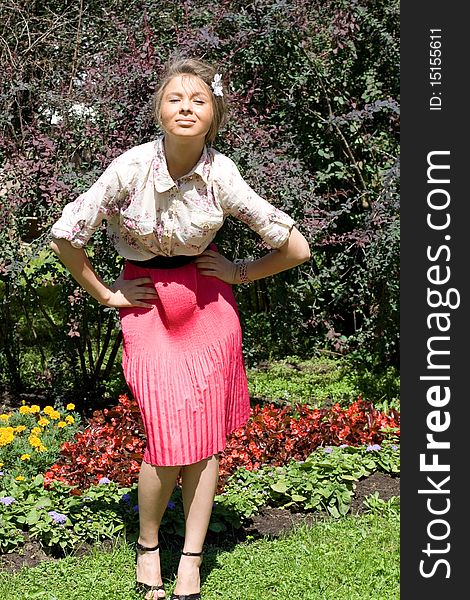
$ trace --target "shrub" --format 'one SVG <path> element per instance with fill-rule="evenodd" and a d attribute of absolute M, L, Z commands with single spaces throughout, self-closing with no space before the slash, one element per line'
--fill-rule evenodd
<path fill-rule="evenodd" d="M 303 360 L 296 356 L 287 356 L 281 360 L 261 362 L 253 369 L 248 369 L 248 383 L 250 395 L 254 401 L 269 401 L 279 404 L 287 404 L 304 403 L 314 407 L 320 407 L 324 405 L 331 405 L 336 402 L 346 405 L 356 399 L 360 390 L 358 386 L 351 383 L 350 376 L 351 370 L 347 368 L 347 361 L 322 357 Z"/>
<path fill-rule="evenodd" d="M 232 156 L 251 185 L 294 218 L 310 242 L 314 259 L 295 269 L 237 291 L 245 335 L 244 350 L 249 361 L 280 357 L 294 350 L 304 358 L 317 349 L 363 353 L 359 358 L 374 367 L 398 363 L 398 196 L 399 112 L 398 105 L 399 3 L 395 0 L 360 3 L 337 0 L 313 3 L 308 0 L 261 0 L 248 4 L 235 0 L 218 3 L 200 0 L 194 10 L 187 10 L 187 3 L 107 0 L 66 6 L 57 0 L 49 12 L 39 3 L 27 3 L 17 10 L 0 5 L 2 27 L 0 105 L 1 208 L 0 213 L 0 347 L 1 383 L 18 391 L 40 385 L 58 394 L 75 392 L 77 399 L 102 397 L 103 383 L 115 378 L 120 337 L 115 312 L 104 309 L 76 289 L 76 284 L 47 249 L 48 231 L 66 203 L 88 187 L 118 153 L 155 137 L 149 103 L 164 61 L 176 49 L 184 55 L 202 56 L 221 65 L 233 114 L 216 147 Z M 231 257 L 257 256 L 266 250 L 257 237 L 229 218 L 219 236 L 221 249 Z M 88 249 L 104 280 L 114 280 L 121 266 L 99 230 Z"/>

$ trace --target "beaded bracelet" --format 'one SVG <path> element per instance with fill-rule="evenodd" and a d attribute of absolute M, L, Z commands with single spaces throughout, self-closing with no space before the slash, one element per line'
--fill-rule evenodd
<path fill-rule="evenodd" d="M 233 261 L 238 267 L 238 274 L 240 278 L 240 281 L 241 285 L 248 285 L 253 282 L 248 278 L 247 273 L 247 265 L 249 261 L 248 261 L 238 258 Z"/>
<path fill-rule="evenodd" d="M 244 285 L 248 285 L 253 282 L 248 278 L 247 273 L 247 262 L 244 261 L 239 264 L 239 276 L 242 284 Z"/>

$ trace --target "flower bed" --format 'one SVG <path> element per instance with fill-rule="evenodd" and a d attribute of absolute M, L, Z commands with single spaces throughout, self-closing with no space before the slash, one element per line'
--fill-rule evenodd
<path fill-rule="evenodd" d="M 73 406 L 51 408 L 25 407 L 0 419 L 0 451 L 9 465 L 0 475 L 0 551 L 10 551 L 24 542 L 24 534 L 41 541 L 42 546 L 61 552 L 72 550 L 77 544 L 111 538 L 124 529 L 127 534 L 136 535 L 138 524 L 137 479 L 145 444 L 144 430 L 136 402 L 124 394 L 113 409 L 95 412 L 83 430 L 77 431 L 78 416 L 72 417 Z M 360 398 L 344 410 L 337 403 L 331 409 L 311 409 L 305 405 L 276 407 L 272 404 L 254 407 L 249 422 L 230 436 L 221 460 L 221 477 L 210 526 L 213 532 L 240 527 L 243 521 L 266 505 L 281 507 L 295 506 L 300 510 L 322 510 L 337 518 L 348 512 L 356 482 L 361 478 L 377 470 L 395 474 L 399 472 L 399 448 L 395 443 L 399 438 L 399 413 L 393 409 L 384 414 Z M 184 535 L 184 517 L 180 488 L 176 486 L 161 526 L 169 534 Z M 48 441 L 55 455 L 48 455 L 50 463 L 38 463 L 24 459 L 26 439 L 31 446 L 33 455 L 44 458 L 47 435 L 55 439 Z M 19 460 L 20 465 L 26 462 L 31 469 L 28 475 L 15 475 Z M 44 475 L 35 471 L 41 464 L 46 464 Z"/>
<path fill-rule="evenodd" d="M 394 439 L 399 436 L 399 413 L 393 409 L 386 414 L 375 409 L 373 405 L 360 398 L 346 409 L 342 409 L 338 403 L 330 409 L 310 409 L 307 405 L 301 404 L 279 408 L 271 404 L 261 407 L 257 405 L 252 411 L 252 415 L 246 426 L 235 431 L 228 440 L 226 448 L 221 460 L 221 476 L 222 482 L 239 467 L 244 467 L 249 470 L 259 469 L 262 465 L 285 465 L 291 460 L 305 460 L 317 447 L 326 446 L 379 444 L 385 439 Z"/>
<path fill-rule="evenodd" d="M 107 477 L 114 482 L 124 486 L 132 485 L 137 480 L 145 445 L 144 429 L 137 403 L 124 395 L 120 395 L 117 407 L 100 411 L 95 411 L 85 430 L 76 434 L 74 440 L 63 445 L 57 461 L 45 474 L 45 485 L 58 481 L 76 486 L 82 490 L 87 489 L 90 485 L 97 484 L 102 477 Z"/>
<path fill-rule="evenodd" d="M 253 408 L 248 423 L 231 434 L 221 459 L 219 492 L 226 480 L 239 466 L 250 470 L 257 469 L 264 465 L 283 465 L 292 459 L 304 461 L 311 452 L 320 446 L 358 445 L 380 443 L 385 439 L 399 437 L 399 413 L 393 409 L 387 414 L 378 410 L 360 398 L 344 410 L 337 403 L 330 409 L 311 409 L 304 405 L 276 407 L 272 404 Z M 45 474 L 46 485 L 53 481 L 59 481 L 77 486 L 83 490 L 105 476 L 117 483 L 128 486 L 136 482 L 145 444 L 144 431 L 137 403 L 123 394 L 114 409 L 95 412 L 84 432 L 76 434 L 74 441 L 64 444 L 58 460 Z"/>
<path fill-rule="evenodd" d="M 81 421 L 74 404 L 68 404 L 65 408 L 60 405 L 53 407 L 48 405 L 42 409 L 37 405 L 28 406 L 24 404 L 17 410 L 8 413 L 0 414 L 0 472 L 7 471 L 10 476 L 20 481 L 45 471 L 57 458 L 64 443 L 70 442 L 78 431 Z"/>

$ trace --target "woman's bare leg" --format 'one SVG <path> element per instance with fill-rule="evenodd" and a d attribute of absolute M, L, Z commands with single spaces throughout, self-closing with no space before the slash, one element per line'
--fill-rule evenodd
<path fill-rule="evenodd" d="M 158 534 L 161 521 L 174 488 L 181 467 L 162 467 L 152 466 L 146 462 L 142 462 L 139 476 L 138 489 L 138 495 L 140 530 L 139 543 L 148 548 L 152 548 L 158 544 Z M 137 581 L 151 585 L 162 585 L 160 566 L 160 555 L 158 550 L 154 552 L 138 552 L 137 569 Z M 148 600 L 164 597 L 164 593 L 160 591 L 147 594 Z"/>
<path fill-rule="evenodd" d="M 219 470 L 219 461 L 218 454 L 197 463 L 182 467 L 182 493 L 186 524 L 185 533 L 185 539 L 183 551 L 190 552 L 198 552 L 202 551 L 212 511 L 213 503 L 217 485 Z M 177 582 L 174 593 L 180 595 L 196 593 L 200 590 L 199 568 L 203 558 L 182 555 L 180 561 L 178 569 Z"/>

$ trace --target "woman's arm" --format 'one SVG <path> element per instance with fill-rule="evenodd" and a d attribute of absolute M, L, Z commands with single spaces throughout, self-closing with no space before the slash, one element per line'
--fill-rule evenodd
<path fill-rule="evenodd" d="M 273 251 L 257 260 L 251 261 L 247 263 L 247 277 L 252 281 L 270 276 L 297 266 L 309 260 L 311 256 L 309 247 L 305 237 L 301 234 L 297 228 L 293 227 L 286 243 L 278 249 Z M 237 268 L 237 281 L 234 283 L 240 283 L 239 272 Z"/>
<path fill-rule="evenodd" d="M 153 304 L 148 304 L 144 301 L 156 299 L 157 294 L 154 288 L 147 286 L 153 282 L 150 278 L 141 278 L 130 280 L 124 280 L 120 277 L 112 286 L 105 283 L 97 274 L 93 268 L 85 252 L 82 248 L 73 247 L 69 241 L 61 238 L 53 238 L 50 246 L 80 286 L 101 304 L 114 308 L 135 306 L 139 307 L 152 308 Z"/>
<path fill-rule="evenodd" d="M 272 251 L 261 258 L 247 263 L 247 278 L 252 281 L 270 276 L 297 266 L 310 259 L 310 251 L 307 240 L 294 226 L 286 243 L 278 249 Z M 211 250 L 206 250 L 195 261 L 202 274 L 217 277 L 230 284 L 241 284 L 239 265 L 235 264 L 220 254 Z"/>

